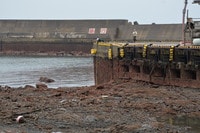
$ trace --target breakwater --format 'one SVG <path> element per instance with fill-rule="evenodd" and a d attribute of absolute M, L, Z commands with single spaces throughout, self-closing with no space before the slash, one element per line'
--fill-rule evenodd
<path fill-rule="evenodd" d="M 0 50 L 3 51 L 13 50 L 18 51 L 58 51 L 66 51 L 81 50 L 85 50 L 84 52 L 89 53 L 93 43 L 97 37 L 101 38 L 107 41 L 132 41 L 132 33 L 135 28 L 137 31 L 137 41 L 181 41 L 181 24 L 139 24 L 130 22 L 127 20 L 111 20 L 106 20 L 0 20 L 0 41 Z M 83 44 L 84 48 L 81 46 Z"/>

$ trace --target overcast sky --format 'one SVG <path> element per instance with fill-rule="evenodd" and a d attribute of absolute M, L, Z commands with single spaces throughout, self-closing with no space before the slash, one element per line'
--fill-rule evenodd
<path fill-rule="evenodd" d="M 0 19 L 66 19 L 64 20 L 71 19 L 127 19 L 131 22 L 136 21 L 141 24 L 146 24 L 157 23 L 161 24 L 172 23 L 182 23 L 182 12 L 184 5 L 184 0 L 0 0 L 1 5 L 0 10 Z M 200 5 L 192 4 L 192 0 L 188 0 L 189 16 L 197 18 L 200 18 Z"/>

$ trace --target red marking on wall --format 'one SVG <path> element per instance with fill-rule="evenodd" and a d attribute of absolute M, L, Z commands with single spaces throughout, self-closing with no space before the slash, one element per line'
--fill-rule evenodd
<path fill-rule="evenodd" d="M 88 34 L 95 34 L 95 28 L 89 28 Z"/>

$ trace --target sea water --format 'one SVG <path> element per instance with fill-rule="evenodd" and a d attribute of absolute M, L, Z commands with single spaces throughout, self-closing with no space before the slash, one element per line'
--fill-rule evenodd
<path fill-rule="evenodd" d="M 68 87 L 72 87 L 89 86 L 94 85 L 93 57 L 44 57 L 16 56 L 0 56 L 0 85 L 3 86 L 8 85 L 6 86 L 15 87 L 23 87 L 26 85 L 30 85 L 34 86 L 39 82 L 39 78 L 42 77 L 46 77 L 55 80 L 55 82 L 47 84 L 49 88 Z"/>

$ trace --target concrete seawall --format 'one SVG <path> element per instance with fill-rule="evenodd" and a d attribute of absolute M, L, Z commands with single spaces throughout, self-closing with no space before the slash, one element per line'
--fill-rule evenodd
<path fill-rule="evenodd" d="M 182 32 L 181 29 L 181 24 L 151 24 L 149 25 L 136 25 L 124 26 L 120 26 L 120 31 L 123 31 L 123 34 L 119 37 L 122 39 L 128 40 L 132 39 L 132 33 L 135 28 L 138 34 L 137 36 L 137 40 L 142 41 L 180 41 L 181 39 Z"/>
<path fill-rule="evenodd" d="M 3 38 L 65 38 L 69 39 L 78 38 L 84 38 L 91 39 L 95 38 L 99 36 L 103 38 L 113 38 L 116 30 L 119 26 L 120 25 L 127 25 L 128 21 L 126 20 L 0 20 L 0 29 L 1 27 L 0 36 Z"/>
<path fill-rule="evenodd" d="M 137 40 L 140 41 L 181 41 L 181 24 L 159 24 L 139 25 L 135 25 L 127 20 L 0 20 L 0 29 L 1 51 L 8 50 L 12 50 L 19 51 L 17 50 L 34 51 L 60 51 L 64 50 L 71 51 L 75 49 L 80 50 L 84 50 L 81 44 L 89 46 L 86 51 L 89 52 L 89 49 L 93 46 L 89 44 L 92 44 L 97 37 L 110 41 L 132 41 L 132 35 L 133 29 L 136 29 L 138 33 Z M 52 44 L 56 44 L 55 46 Z"/>

